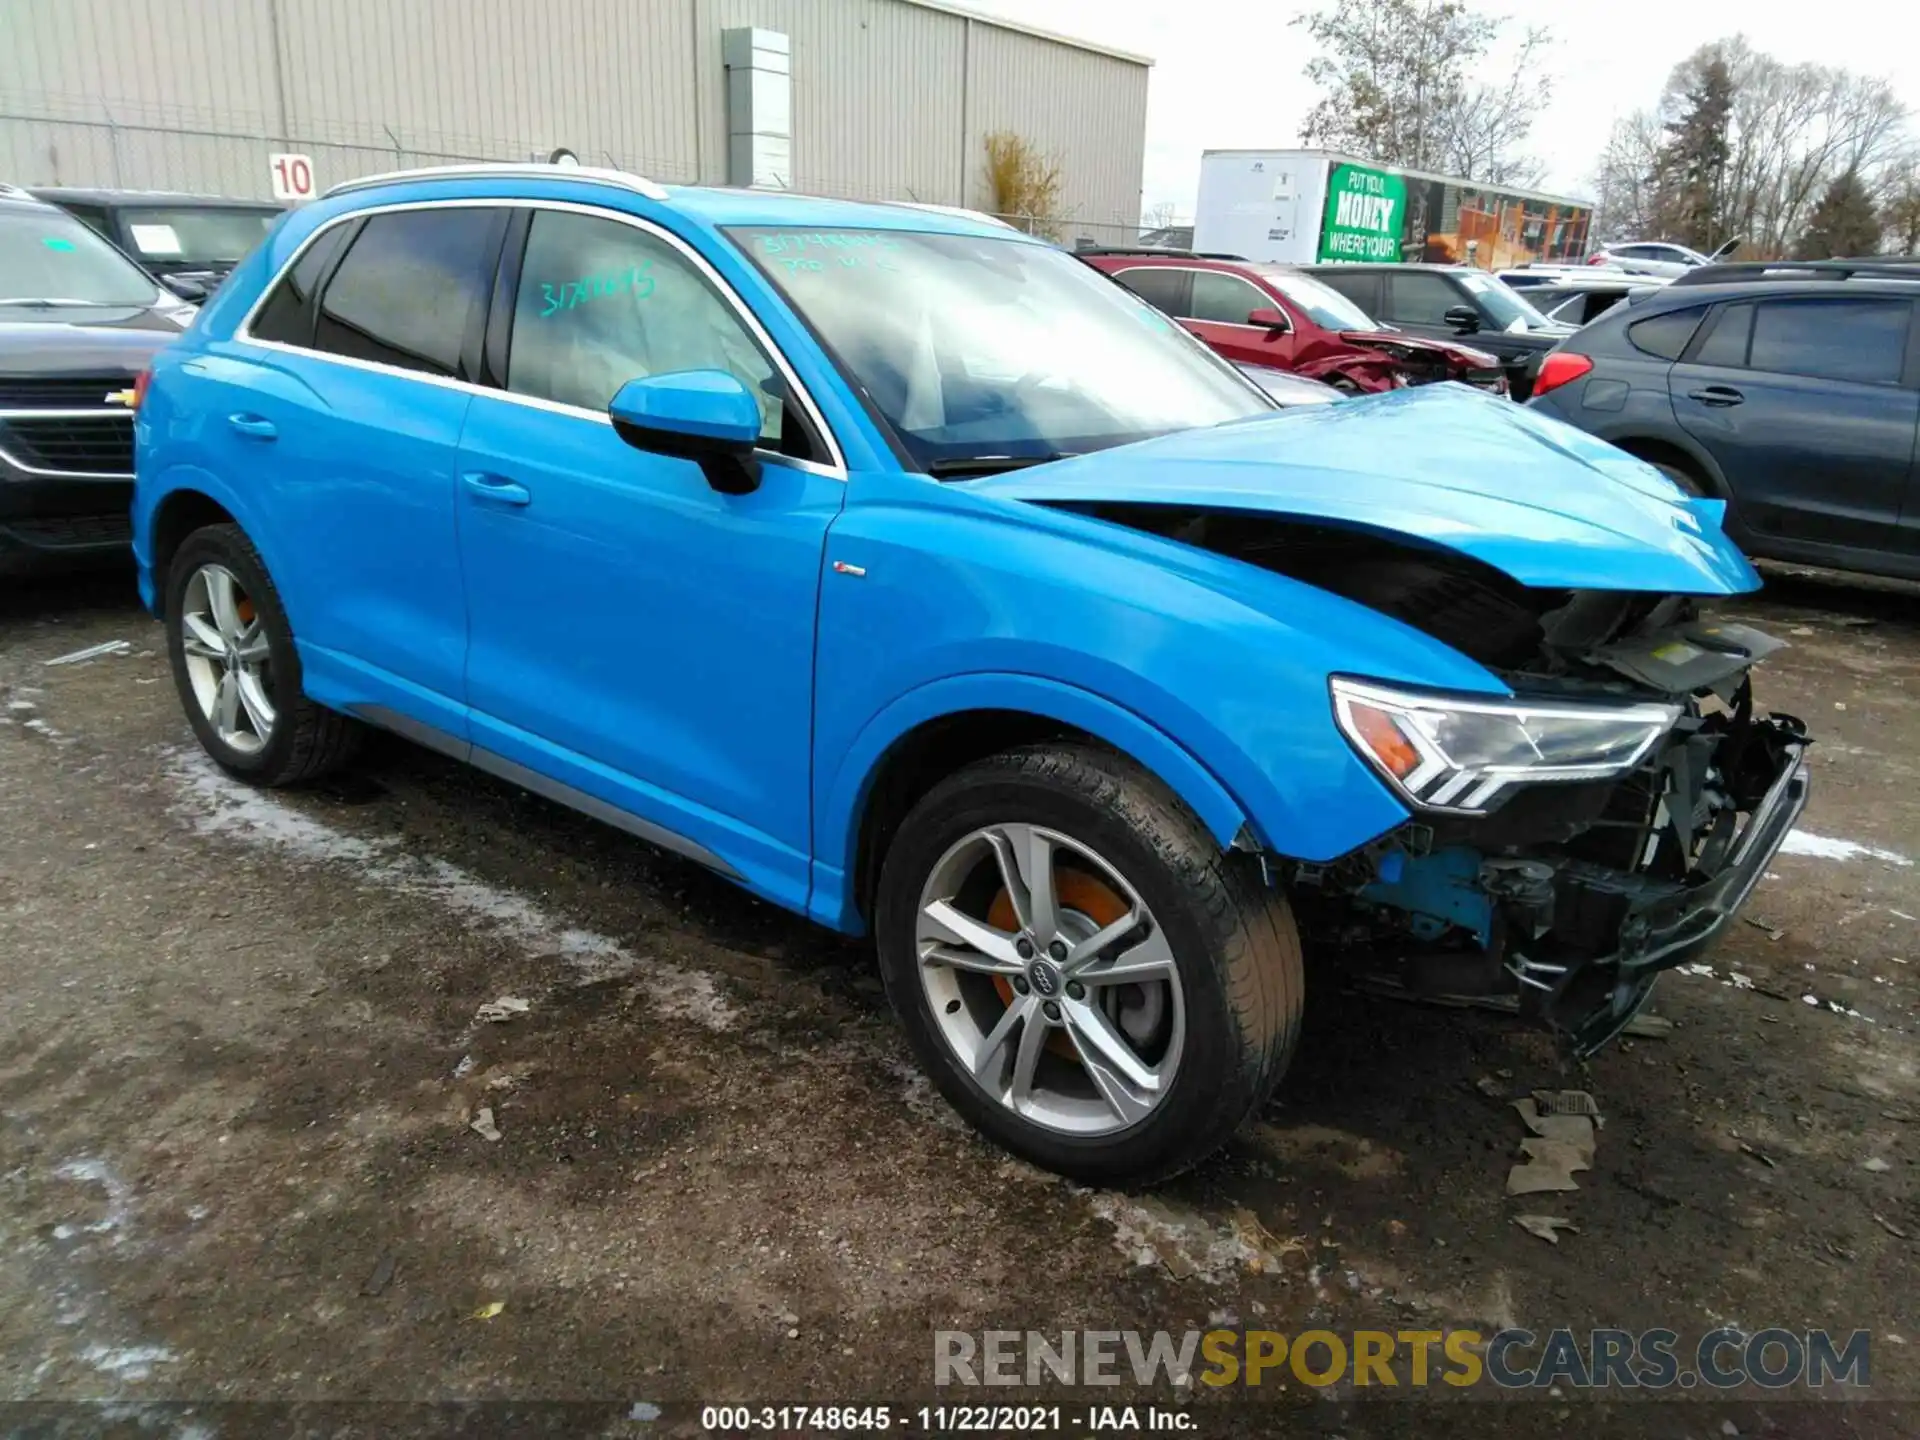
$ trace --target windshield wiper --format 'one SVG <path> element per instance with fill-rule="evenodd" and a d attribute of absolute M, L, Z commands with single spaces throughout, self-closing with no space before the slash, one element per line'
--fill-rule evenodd
<path fill-rule="evenodd" d="M 1035 466 L 1073 457 L 1079 452 L 1053 452 L 1042 455 L 1026 456 L 985 455 L 943 458 L 930 461 L 925 467 L 927 473 L 936 477 L 992 474 Z"/>

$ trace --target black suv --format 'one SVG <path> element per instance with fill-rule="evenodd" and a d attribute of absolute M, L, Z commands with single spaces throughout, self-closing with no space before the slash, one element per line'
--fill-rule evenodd
<path fill-rule="evenodd" d="M 180 335 L 194 314 L 112 246 L 69 213 L 0 184 L 0 576 L 128 556 L 133 465 L 133 408 L 135 383 L 155 353 Z"/>
<path fill-rule="evenodd" d="M 1685 489 L 1729 502 L 1726 530 L 1752 556 L 1920 579 L 1920 478 L 1915 469 L 1916 438 L 1920 436 L 1920 329 L 1915 322 L 1920 269 L 1883 261 L 1744 263 L 1703 267 L 1597 320 L 1566 342 L 1543 364 L 1530 405 L 1649 460 Z"/>
<path fill-rule="evenodd" d="M 283 212 L 276 204 L 162 192 L 34 187 L 34 197 L 66 209 L 129 255 L 176 294 L 194 302 L 202 301 L 261 240 Z"/>
<path fill-rule="evenodd" d="M 1413 264 L 1352 265 L 1342 264 L 1300 267 L 1350 299 L 1375 320 L 1413 335 L 1453 341 L 1470 335 L 1473 347 L 1498 355 L 1506 371 L 1510 395 L 1518 401 L 1527 398 L 1540 358 L 1575 329 L 1548 319 L 1516 291 L 1488 272 L 1464 266 Z"/>

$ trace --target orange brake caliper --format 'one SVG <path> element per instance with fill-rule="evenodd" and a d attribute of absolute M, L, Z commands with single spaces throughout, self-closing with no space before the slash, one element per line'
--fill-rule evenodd
<path fill-rule="evenodd" d="M 1128 907 L 1124 899 L 1102 880 L 1079 871 L 1061 868 L 1055 874 L 1057 903 L 1062 910 L 1077 911 L 1093 922 L 1096 928 L 1104 927 L 1125 915 Z M 994 898 L 986 917 L 989 924 L 1003 931 L 1014 931 L 1020 928 L 1010 894 L 1003 886 Z M 1048 1040 L 1049 1051 L 1078 1064 L 1078 1056 L 1065 1034 L 1056 1031 Z M 1015 998 L 1011 983 L 1006 977 L 995 975 L 994 985 L 1004 1003 L 1010 1006 Z"/>

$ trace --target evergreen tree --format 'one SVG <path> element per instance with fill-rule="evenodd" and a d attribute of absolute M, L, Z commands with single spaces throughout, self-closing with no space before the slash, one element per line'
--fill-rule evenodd
<path fill-rule="evenodd" d="M 1723 55 L 1712 53 L 1704 60 L 1682 94 L 1680 112 L 1667 126 L 1667 136 L 1657 155 L 1654 179 L 1659 198 L 1657 208 L 1665 238 L 1708 252 L 1721 242 L 1722 210 L 1735 84 Z"/>
<path fill-rule="evenodd" d="M 1831 181 L 1813 211 L 1797 249 L 1797 258 L 1814 259 L 1870 255 L 1879 251 L 1883 225 L 1868 190 L 1855 169 L 1849 168 Z"/>

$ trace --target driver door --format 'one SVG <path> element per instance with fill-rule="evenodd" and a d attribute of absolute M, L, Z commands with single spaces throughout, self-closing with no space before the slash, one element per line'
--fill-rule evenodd
<path fill-rule="evenodd" d="M 807 895 L 814 632 L 825 532 L 841 508 L 846 484 L 825 440 L 788 399 L 798 388 L 737 300 L 683 242 L 634 216 L 542 209 L 522 213 L 508 244 L 487 341 L 499 394 L 474 398 L 459 452 L 458 517 L 470 628 L 466 683 L 477 763 L 532 772 L 529 788 L 567 787 L 642 819 L 641 834 L 735 872 L 754 889 L 801 908 Z M 621 384 L 643 375 L 716 368 L 734 373 L 763 401 L 761 485 L 744 496 L 713 491 L 695 462 L 632 448 L 612 429 L 605 407 Z"/>

